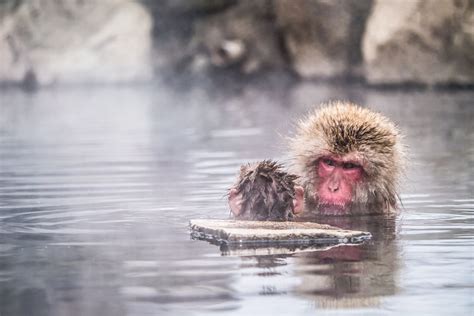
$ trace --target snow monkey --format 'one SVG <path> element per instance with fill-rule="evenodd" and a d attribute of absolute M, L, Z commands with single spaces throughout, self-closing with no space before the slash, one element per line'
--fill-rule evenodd
<path fill-rule="evenodd" d="M 304 192 L 304 213 L 318 215 L 352 215 L 385 214 L 395 209 L 397 205 L 397 187 L 404 163 L 404 155 L 397 127 L 388 119 L 380 114 L 348 102 L 337 101 L 317 107 L 298 123 L 295 135 L 289 138 L 291 171 L 296 174 Z M 241 194 L 229 194 L 229 203 L 236 209 L 241 201 Z M 296 195 L 294 205 L 303 204 Z"/>

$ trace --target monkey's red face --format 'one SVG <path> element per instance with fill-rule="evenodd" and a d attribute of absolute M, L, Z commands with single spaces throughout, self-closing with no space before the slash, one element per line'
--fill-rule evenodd
<path fill-rule="evenodd" d="M 316 190 L 319 207 L 321 214 L 334 215 L 343 215 L 348 213 L 353 197 L 356 185 L 362 180 L 363 174 L 363 169 L 360 163 L 355 160 L 344 159 L 344 157 L 334 156 L 327 156 L 318 160 L 317 169 L 318 184 Z"/>

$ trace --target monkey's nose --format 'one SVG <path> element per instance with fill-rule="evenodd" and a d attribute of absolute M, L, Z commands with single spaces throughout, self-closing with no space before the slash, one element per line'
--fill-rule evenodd
<path fill-rule="evenodd" d="M 331 182 L 328 184 L 328 188 L 330 192 L 335 192 L 339 190 L 339 183 L 337 182 Z"/>

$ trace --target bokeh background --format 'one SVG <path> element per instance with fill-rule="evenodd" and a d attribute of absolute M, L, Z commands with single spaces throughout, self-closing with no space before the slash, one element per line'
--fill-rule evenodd
<path fill-rule="evenodd" d="M 224 73 L 235 75 L 241 79 L 275 72 L 304 80 L 356 80 L 377 86 L 394 85 L 472 85 L 474 81 L 474 3 L 469 0 L 215 0 L 136 0 L 68 0 L 64 1 L 44 0 L 1 0 L 0 5 L 0 54 L 1 58 L 0 81 L 4 84 L 17 84 L 47 86 L 70 84 L 145 82 L 158 78 L 162 80 L 196 79 Z"/>

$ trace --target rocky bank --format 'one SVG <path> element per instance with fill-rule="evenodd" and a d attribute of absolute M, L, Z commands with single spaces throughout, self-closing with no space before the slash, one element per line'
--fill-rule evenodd
<path fill-rule="evenodd" d="M 308 0 L 141 0 L 77 0 L 65 1 L 43 0 L 7 0 L 0 3 L 0 82 L 7 83 L 46 86 L 64 84 L 140 82 L 163 76 L 210 76 L 217 71 L 231 72 L 243 78 L 255 74 L 264 74 L 268 71 L 281 71 L 293 74 L 304 80 L 311 79 L 357 78 L 373 85 L 419 84 L 424 85 L 453 84 L 474 85 L 474 2 L 470 0 Z"/>

